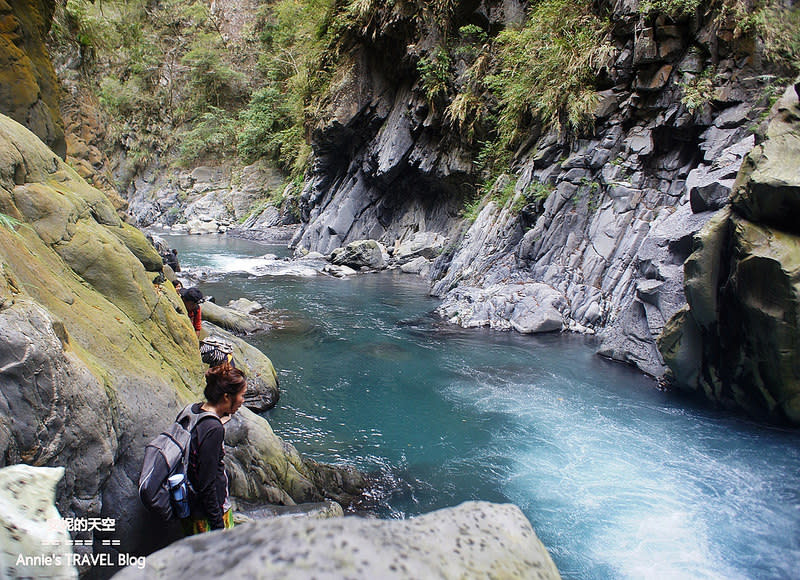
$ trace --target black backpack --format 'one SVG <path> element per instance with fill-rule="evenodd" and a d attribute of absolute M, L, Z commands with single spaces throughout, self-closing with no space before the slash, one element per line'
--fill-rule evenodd
<path fill-rule="evenodd" d="M 200 420 L 209 417 L 217 417 L 216 413 L 205 411 L 194 413 L 191 404 L 184 408 L 170 427 L 152 440 L 146 447 L 139 482 L 139 495 L 142 502 L 147 508 L 165 520 L 176 519 L 171 500 L 168 479 L 172 474 L 183 473 L 186 477 L 192 432 Z M 188 476 L 186 480 L 188 486 Z"/>

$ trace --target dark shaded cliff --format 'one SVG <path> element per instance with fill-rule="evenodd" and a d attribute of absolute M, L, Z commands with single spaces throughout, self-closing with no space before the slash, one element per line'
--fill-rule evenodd
<path fill-rule="evenodd" d="M 50 28 L 55 7 L 55 0 L 6 1 L 2 0 L 0 4 L 0 111 L 26 126 L 63 158 L 67 155 L 63 123 L 59 111 L 60 86 L 45 44 L 45 39 Z"/>
<path fill-rule="evenodd" d="M 800 212 L 800 83 L 789 87 L 776 107 L 776 114 L 769 126 L 766 140 L 748 155 L 737 178 L 732 205 L 716 214 L 696 237 L 693 252 L 685 264 L 687 304 L 670 321 L 658 342 L 678 387 L 701 391 L 709 398 L 731 407 L 741 407 L 758 416 L 800 423 L 800 368 L 798 346 L 800 342 L 800 232 L 797 219 Z"/>

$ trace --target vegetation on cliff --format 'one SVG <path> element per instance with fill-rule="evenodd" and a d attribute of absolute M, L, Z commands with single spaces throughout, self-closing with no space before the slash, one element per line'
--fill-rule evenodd
<path fill-rule="evenodd" d="M 610 21 L 611 1 L 545 0 L 531 4 L 520 17 L 510 18 L 501 30 L 477 20 L 458 1 L 282 0 L 241 5 L 238 9 L 255 11 L 247 24 L 233 29 L 203 0 L 166 0 L 161 3 L 70 0 L 58 10 L 52 37 L 58 51 L 76 50 L 87 89 L 96 92 L 113 128 L 109 150 L 120 149 L 136 174 L 158 157 L 190 166 L 208 159 L 273 160 L 288 177 L 300 178 L 308 167 L 312 131 L 324 118 L 324 107 L 332 82 L 356 45 L 366 46 L 386 74 L 407 78 L 429 103 L 431 117 L 450 129 L 451 136 L 472 149 L 489 187 L 526 142 L 554 126 L 566 136 L 592 132 L 599 91 L 609 87 L 608 69 L 621 48 L 615 44 L 616 27 L 629 25 Z M 717 22 L 721 42 L 761 42 L 773 73 L 785 78 L 800 72 L 800 10 L 777 0 L 649 0 L 638 3 L 641 17 L 653 22 Z M 687 74 L 681 84 L 686 108 L 700 115 L 717 87 L 713 60 L 701 55 L 706 64 L 700 73 Z"/>

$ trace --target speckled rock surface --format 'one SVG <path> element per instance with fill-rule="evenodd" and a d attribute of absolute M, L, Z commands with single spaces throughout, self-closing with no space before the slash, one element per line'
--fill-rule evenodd
<path fill-rule="evenodd" d="M 176 579 L 225 577 L 238 578 L 282 578 L 354 579 L 493 578 L 555 579 L 561 576 L 523 513 L 515 505 L 469 502 L 408 520 L 377 520 L 352 517 L 318 520 L 280 518 L 249 523 L 229 531 L 216 532 L 188 538 L 150 556 L 144 569 L 126 568 L 114 577 L 119 580 L 146 578 Z"/>
<path fill-rule="evenodd" d="M 61 517 L 54 504 L 56 486 L 64 473 L 64 468 L 35 467 L 26 465 L 16 465 L 0 469 L 0 578 L 26 578 L 43 577 L 65 579 L 78 577 L 77 571 L 68 560 L 68 555 L 72 554 L 72 547 L 68 544 L 69 534 L 66 529 L 52 524 Z M 51 560 L 41 560 L 42 545 L 52 546 L 46 550 Z"/>

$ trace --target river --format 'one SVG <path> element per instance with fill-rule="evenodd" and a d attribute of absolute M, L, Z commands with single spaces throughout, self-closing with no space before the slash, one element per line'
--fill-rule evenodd
<path fill-rule="evenodd" d="M 469 500 L 511 502 L 523 508 L 565 579 L 789 579 L 800 575 L 800 431 L 761 425 L 683 396 L 659 391 L 655 383 L 629 368 L 596 357 L 590 337 L 555 334 L 534 336 L 452 327 L 430 314 L 437 304 L 417 277 L 391 272 L 338 279 L 321 275 L 287 275 L 279 262 L 261 256 L 266 253 L 289 256 L 288 250 L 224 237 L 166 236 L 188 274 L 201 276 L 200 288 L 222 305 L 239 296 L 258 301 L 271 311 L 276 330 L 248 339 L 271 357 L 280 377 L 281 401 L 267 416 L 276 433 L 310 458 L 336 464 L 349 463 L 377 478 L 367 505 L 382 517 L 405 518 Z"/>

